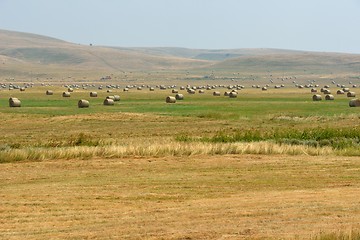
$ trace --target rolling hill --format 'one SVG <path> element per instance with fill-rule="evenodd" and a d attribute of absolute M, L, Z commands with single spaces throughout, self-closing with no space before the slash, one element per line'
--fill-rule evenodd
<path fill-rule="evenodd" d="M 130 48 L 106 46 L 92 46 L 76 44 L 53 38 L 29 33 L 24 33 L 4 30 L 0 30 L 0 78 L 17 77 L 43 77 L 51 75 L 57 77 L 68 75 L 89 76 L 99 76 L 109 73 L 131 71 L 155 71 L 164 70 L 168 71 L 189 70 L 207 71 L 211 70 L 228 71 L 267 72 L 272 71 L 285 72 L 289 71 L 300 72 L 308 71 L 328 73 L 337 72 L 346 72 L 359 75 L 360 69 L 360 55 L 356 54 L 309 52 L 275 49 L 221 49 L 217 50 L 201 49 L 172 48 L 168 47 L 148 48 L 144 47 Z"/>

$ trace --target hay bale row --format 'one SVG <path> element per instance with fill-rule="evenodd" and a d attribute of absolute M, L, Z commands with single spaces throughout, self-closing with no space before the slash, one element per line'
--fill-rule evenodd
<path fill-rule="evenodd" d="M 312 100 L 315 101 L 320 101 L 322 100 L 322 96 L 318 94 L 314 94 L 316 95 L 313 95 Z M 329 94 L 325 96 L 325 100 L 334 100 L 334 96 L 330 94 Z"/>
<path fill-rule="evenodd" d="M 114 101 L 120 101 L 120 96 L 118 95 L 110 95 L 106 97 L 106 99 L 110 99 Z"/>

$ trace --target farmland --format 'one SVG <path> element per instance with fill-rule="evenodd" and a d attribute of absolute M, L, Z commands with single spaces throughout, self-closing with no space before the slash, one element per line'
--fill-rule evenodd
<path fill-rule="evenodd" d="M 345 94 L 336 94 L 338 89 L 348 88 L 358 94 L 360 85 L 359 54 L 320 53 L 273 49 L 247 49 L 215 50 L 171 48 L 124 48 L 78 45 L 43 36 L 0 30 L 0 105 L 0 239 L 348 239 L 358 239 L 360 234 L 360 208 L 358 195 L 360 184 L 360 144 L 359 107 L 349 107 L 350 98 Z M 166 96 L 175 96 L 174 88 L 185 98 L 174 103 L 165 103 Z M 105 97 L 119 95 L 121 100 L 108 107 L 103 104 Z M 327 85 L 335 99 L 327 101 L 320 90 Z M 9 107 L 9 98 L 19 98 L 22 107 Z M 89 100 L 89 108 L 77 108 L 80 99 Z M 238 90 L 236 99 L 224 95 L 226 91 Z M 195 95 L 182 90 L 181 86 L 195 89 Z M 69 97 L 61 96 L 69 87 L 74 88 Z M 313 94 L 321 95 L 322 101 L 313 101 Z M 97 92 L 97 97 L 90 97 L 90 92 Z M 46 90 L 51 90 L 54 95 L 46 95 Z M 220 96 L 213 96 L 214 91 L 220 92 Z M 23 92 L 16 87 L 26 87 Z"/>
<path fill-rule="evenodd" d="M 165 97 L 173 95 L 170 88 L 163 90 L 157 88 L 152 92 L 145 86 L 139 91 L 135 87 L 123 93 L 123 87 L 107 92 L 107 88 L 100 90 L 95 87 L 75 89 L 70 98 L 63 98 L 61 93 L 67 89 L 59 84 L 44 86 L 36 84 L 22 92 L 18 90 L 0 90 L 1 129 L 2 137 L 0 142 L 1 176 L 1 237 L 6 239 L 73 238 L 179 239 L 298 238 L 317 238 L 322 233 L 356 235 L 360 213 L 357 195 L 360 181 L 358 174 L 360 164 L 357 157 L 360 151 L 355 138 L 352 145 L 337 148 L 330 145 L 322 146 L 302 141 L 296 142 L 278 142 L 273 139 L 213 141 L 218 136 L 231 138 L 242 132 L 260 132 L 262 136 L 270 132 L 298 131 L 303 132 L 319 129 L 336 132 L 335 138 L 341 138 L 345 131 L 359 131 L 358 120 L 360 115 L 357 108 L 349 108 L 347 95 L 336 96 L 334 101 L 312 101 L 312 94 L 308 88 L 299 89 L 289 80 L 282 89 L 270 88 L 266 91 L 250 86 L 251 82 L 245 82 L 246 86 L 238 92 L 238 97 L 233 99 L 222 95 L 228 88 L 216 87 L 222 96 L 212 96 L 213 90 L 207 90 L 202 94 L 189 94 L 183 89 L 184 100 L 171 104 L 165 103 Z M 122 99 L 113 106 L 103 106 L 104 97 L 118 94 Z M 23 105 L 19 108 L 9 108 L 8 97 L 18 97 Z M 90 100 L 90 107 L 81 109 L 76 106 L 79 99 Z M 97 91 L 99 97 L 89 98 L 89 91 Z M 47 96 L 45 92 L 52 89 L 55 95 Z M 175 88 L 179 89 L 181 82 L 174 81 Z M 193 81 L 188 84 L 200 86 L 199 82 Z M 329 88 L 334 91 L 337 87 L 333 85 Z"/>

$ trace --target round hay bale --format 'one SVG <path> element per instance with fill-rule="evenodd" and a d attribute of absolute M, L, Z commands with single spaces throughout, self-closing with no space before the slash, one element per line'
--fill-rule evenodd
<path fill-rule="evenodd" d="M 120 101 L 120 97 L 121 96 L 117 95 L 112 96 L 115 98 L 112 100 L 116 101 Z"/>
<path fill-rule="evenodd" d="M 113 90 L 109 89 L 108 88 L 107 93 L 111 93 L 112 91 Z"/>
<path fill-rule="evenodd" d="M 63 92 L 62 95 L 64 97 L 70 97 L 71 93 L 70 95 L 70 92 Z"/>
<path fill-rule="evenodd" d="M 312 88 L 311 91 L 311 93 L 316 93 L 317 91 L 317 89 L 316 88 Z"/>
<path fill-rule="evenodd" d="M 198 93 L 202 94 L 206 92 L 202 89 L 201 88 L 198 92 Z"/>
<path fill-rule="evenodd" d="M 176 103 L 176 98 L 171 96 L 167 96 L 169 97 L 166 97 L 166 103 Z"/>
<path fill-rule="evenodd" d="M 325 100 L 334 100 L 334 96 L 330 94 L 329 94 L 325 96 Z"/>
<path fill-rule="evenodd" d="M 356 96 L 355 92 L 353 92 L 349 91 L 348 93 L 347 91 L 347 97 L 355 97 Z"/>
<path fill-rule="evenodd" d="M 123 90 L 124 92 L 128 92 L 129 90 L 129 88 L 124 88 Z"/>
<path fill-rule="evenodd" d="M 178 90 L 176 89 L 172 89 L 172 93 L 178 93 Z"/>
<path fill-rule="evenodd" d="M 10 97 L 9 100 L 9 107 L 21 107 L 21 102 L 18 98 Z"/>
<path fill-rule="evenodd" d="M 230 94 L 230 92 L 229 91 L 225 91 L 224 94 L 224 96 L 229 96 Z"/>
<path fill-rule="evenodd" d="M 115 100 L 115 97 L 112 95 L 108 96 L 105 98 L 108 99 Z"/>
<path fill-rule="evenodd" d="M 73 88 L 68 88 L 68 92 L 70 92 L 70 93 L 74 91 Z"/>
<path fill-rule="evenodd" d="M 25 91 L 25 87 L 21 87 L 20 90 L 21 91 Z"/>
<path fill-rule="evenodd" d="M 184 100 L 184 98 L 183 94 L 176 94 L 175 96 L 176 100 Z"/>
<path fill-rule="evenodd" d="M 46 93 L 46 95 L 53 95 L 53 91 L 51 90 L 47 90 Z"/>
<path fill-rule="evenodd" d="M 262 87 L 262 91 L 267 91 L 267 87 Z"/>
<path fill-rule="evenodd" d="M 151 91 L 155 91 L 155 88 L 154 87 L 150 87 L 149 90 Z"/>
<path fill-rule="evenodd" d="M 314 100 L 312 101 L 321 101 L 322 100 L 322 96 L 318 94 L 314 94 L 316 95 L 313 95 L 312 99 Z"/>
<path fill-rule="evenodd" d="M 349 106 L 352 107 L 360 107 L 360 100 L 358 99 L 353 99 L 349 101 Z"/>
<path fill-rule="evenodd" d="M 229 97 L 232 98 L 237 98 L 238 93 L 236 92 L 230 92 Z"/>
<path fill-rule="evenodd" d="M 222 94 L 218 91 L 214 91 L 213 94 L 213 96 L 220 96 Z"/>
<path fill-rule="evenodd" d="M 345 92 L 349 92 L 351 90 L 348 88 L 343 88 L 344 93 Z"/>
<path fill-rule="evenodd" d="M 196 93 L 194 89 L 188 89 L 187 93 L 188 92 L 190 94 L 195 94 Z"/>
<path fill-rule="evenodd" d="M 90 97 L 98 97 L 98 96 L 97 92 L 90 92 Z"/>
<path fill-rule="evenodd" d="M 114 100 L 109 98 L 106 98 L 103 103 L 103 104 L 107 106 L 111 106 L 114 105 Z"/>
<path fill-rule="evenodd" d="M 81 99 L 83 100 L 79 100 L 78 103 L 78 107 L 81 108 L 88 108 L 89 106 L 89 101 L 85 100 Z"/>
<path fill-rule="evenodd" d="M 180 90 L 185 90 L 185 88 L 186 87 L 182 86 L 181 85 Z"/>
<path fill-rule="evenodd" d="M 331 94 L 331 91 L 328 89 L 324 88 L 323 91 L 324 94 Z"/>
<path fill-rule="evenodd" d="M 342 90 L 337 90 L 337 94 L 340 95 L 344 94 L 344 91 Z"/>
<path fill-rule="evenodd" d="M 142 87 L 140 86 L 136 88 L 138 89 L 136 90 L 142 90 Z"/>

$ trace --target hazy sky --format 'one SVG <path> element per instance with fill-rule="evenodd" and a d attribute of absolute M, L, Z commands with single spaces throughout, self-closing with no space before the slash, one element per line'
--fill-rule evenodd
<path fill-rule="evenodd" d="M 128 47 L 132 46 L 143 47 L 178 47 L 220 49 L 231 48 L 274 48 L 319 51 L 360 53 L 360 0 L 0 0 L 0 28 L 3 29 L 41 34 L 76 43 Z"/>

